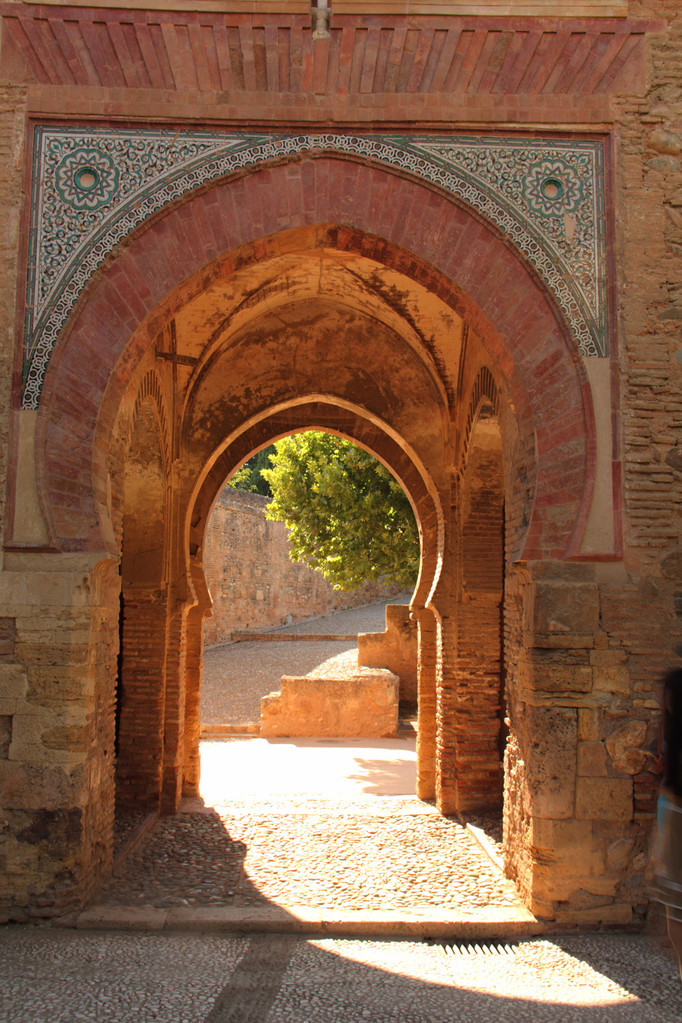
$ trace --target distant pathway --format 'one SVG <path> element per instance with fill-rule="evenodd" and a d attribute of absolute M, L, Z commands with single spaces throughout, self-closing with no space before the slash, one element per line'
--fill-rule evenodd
<path fill-rule="evenodd" d="M 330 658 L 343 654 L 349 654 L 357 648 L 357 641 L 307 641 L 301 642 L 239 642 L 205 650 L 202 686 L 201 719 L 204 725 L 259 722 L 261 697 L 279 689 L 282 675 L 306 675 Z M 399 595 L 390 599 L 271 630 L 274 635 L 347 635 L 362 632 L 383 632 L 385 627 L 385 608 L 387 603 L 408 603 L 409 595 Z"/>

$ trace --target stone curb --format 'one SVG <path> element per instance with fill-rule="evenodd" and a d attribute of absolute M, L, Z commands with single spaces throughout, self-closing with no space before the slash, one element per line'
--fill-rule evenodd
<path fill-rule="evenodd" d="M 122 870 L 130 856 L 139 848 L 160 816 L 158 811 L 150 812 L 141 825 L 124 844 L 116 855 L 113 862 L 112 869 L 112 874 L 115 878 Z"/>
<path fill-rule="evenodd" d="M 482 829 L 468 822 L 463 818 L 458 815 L 458 818 L 467 831 L 475 840 L 491 862 L 503 875 L 504 873 L 504 862 L 498 854 L 493 843 Z"/>
<path fill-rule="evenodd" d="M 350 634 L 284 634 L 243 632 L 233 634 L 232 641 L 236 643 L 243 642 L 341 642 L 357 641 L 358 634 L 354 633 Z"/>
<path fill-rule="evenodd" d="M 182 907 L 165 909 L 148 906 L 136 907 L 100 906 L 95 905 L 73 916 L 54 921 L 52 926 L 91 930 L 175 932 L 276 933 L 367 937 L 465 939 L 478 940 L 537 935 L 546 933 L 548 927 L 524 910 L 501 911 L 497 908 L 478 910 L 474 913 L 429 910 L 422 913 L 399 910 L 369 911 L 333 911 L 294 906 L 251 907 L 247 910 L 229 907 Z"/>

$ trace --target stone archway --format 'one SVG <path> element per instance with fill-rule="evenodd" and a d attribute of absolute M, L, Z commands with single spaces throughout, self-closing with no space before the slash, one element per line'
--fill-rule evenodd
<path fill-rule="evenodd" d="M 495 408 L 495 500 L 489 535 L 498 529 L 492 574 L 475 599 L 500 605 L 500 514 L 504 503 L 506 560 L 565 558 L 578 548 L 590 500 L 594 469 L 589 456 L 593 430 L 590 396 L 578 354 L 554 303 L 529 267 L 492 228 L 440 191 L 381 167 L 321 156 L 253 171 L 199 192 L 133 234 L 91 285 L 59 341 L 45 377 L 37 435 L 46 532 L 66 557 L 86 552 L 116 561 L 125 532 L 126 445 L 144 380 L 153 378 L 168 419 L 168 460 L 164 462 L 164 577 L 168 584 L 164 651 L 150 649 L 154 673 L 164 675 L 164 707 L 148 731 L 150 750 L 164 748 L 154 799 L 172 813 L 183 789 L 193 791 L 197 783 L 198 691 L 201 616 L 208 603 L 200 563 L 202 528 L 227 473 L 267 440 L 307 425 L 333 429 L 366 446 L 395 472 L 415 505 L 423 538 L 422 576 L 415 609 L 420 631 L 420 796 L 436 796 L 444 813 L 474 805 L 474 793 L 491 775 L 490 749 L 498 747 L 499 717 L 482 717 L 482 748 L 464 751 L 455 735 L 472 677 L 499 674 L 500 649 L 483 664 L 466 666 L 462 607 L 476 589 L 467 562 L 474 534 L 459 507 L 483 508 L 480 473 L 489 470 L 490 429 L 476 388 L 484 366 L 495 385 L 478 393 Z M 464 777 L 479 754 L 485 762 L 467 796 Z M 85 359 L 90 369 L 87 392 L 79 371 Z M 103 777 L 101 803 L 113 798 Z M 63 483 L 67 471 L 73 485 L 68 496 Z M 264 188 L 278 203 L 263 204 Z"/>

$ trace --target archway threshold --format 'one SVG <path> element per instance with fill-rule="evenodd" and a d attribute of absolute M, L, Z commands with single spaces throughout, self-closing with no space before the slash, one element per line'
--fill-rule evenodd
<path fill-rule="evenodd" d="M 465 826 L 414 797 L 414 740 L 271 740 L 248 738 L 220 743 L 204 743 L 204 796 L 183 800 L 178 814 L 157 820 L 142 845 L 98 895 L 94 904 L 68 922 L 85 929 L 248 931 L 482 940 L 541 933 L 545 928 L 523 906 L 511 881 L 494 865 Z"/>

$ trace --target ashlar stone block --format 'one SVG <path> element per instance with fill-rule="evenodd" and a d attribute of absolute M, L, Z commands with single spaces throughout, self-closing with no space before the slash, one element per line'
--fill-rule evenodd
<path fill-rule="evenodd" d="M 0 804 L 7 810 L 57 810 L 86 804 L 88 795 L 85 780 L 85 772 L 79 767 L 71 769 L 51 764 L 39 765 L 35 763 L 22 764 L 9 761 L 0 761 Z"/>
<path fill-rule="evenodd" d="M 633 810 L 633 784 L 631 779 L 587 777 L 576 779 L 576 819 L 583 820 L 626 821 L 632 820 Z"/>
<path fill-rule="evenodd" d="M 605 747 L 602 742 L 582 742 L 578 744 L 577 757 L 577 775 L 585 777 L 604 777 L 608 775 L 607 764 L 607 756 Z"/>
<path fill-rule="evenodd" d="M 602 712 L 596 708 L 584 708 L 582 707 L 578 709 L 578 741 L 583 742 L 599 741 L 602 737 Z"/>
<path fill-rule="evenodd" d="M 523 653 L 519 659 L 519 677 L 523 683 L 523 687 L 536 692 L 561 693 L 587 693 L 592 690 L 593 680 L 593 671 L 584 653 L 580 651 L 531 650 Z"/>
<path fill-rule="evenodd" d="M 614 768 L 618 771 L 632 775 L 638 774 L 644 767 L 650 758 L 648 752 L 641 748 L 645 742 L 647 733 L 647 725 L 644 721 L 636 720 L 631 720 L 612 733 L 606 740 L 606 746 Z"/>
<path fill-rule="evenodd" d="M 25 697 L 27 690 L 27 678 L 26 673 L 22 666 L 14 664 L 8 664 L 0 663 L 0 701 L 14 701 L 19 700 Z"/>
<path fill-rule="evenodd" d="M 527 623 L 527 633 L 531 644 L 537 647 L 554 648 L 590 648 L 594 646 L 594 638 L 599 629 L 599 589 L 595 583 L 551 582 L 542 580 L 536 583 L 531 622 Z"/>
<path fill-rule="evenodd" d="M 616 880 L 605 872 L 605 850 L 595 834 L 593 822 L 572 820 L 543 820 L 535 818 L 531 823 L 530 837 L 532 854 L 536 865 L 533 872 L 533 898 L 550 902 L 558 902 L 576 898 L 579 892 L 586 893 L 591 899 L 600 900 L 611 898 L 616 891 Z"/>
<path fill-rule="evenodd" d="M 267 736 L 389 737 L 397 735 L 399 694 L 399 678 L 387 670 L 376 669 L 341 679 L 284 676 L 281 681 L 281 693 L 273 693 L 261 699 L 261 734 Z"/>
<path fill-rule="evenodd" d="M 527 707 L 524 717 L 525 733 L 530 746 L 524 753 L 527 769 L 529 809 L 532 816 L 556 819 L 573 817 L 574 809 L 577 750 L 577 712 L 571 708 Z"/>

